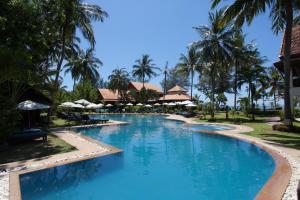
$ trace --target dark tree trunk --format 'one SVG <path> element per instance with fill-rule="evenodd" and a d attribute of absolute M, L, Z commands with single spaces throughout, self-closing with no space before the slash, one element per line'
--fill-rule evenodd
<path fill-rule="evenodd" d="M 211 72 L 211 85 L 212 89 L 211 94 L 211 118 L 214 119 L 214 115 L 215 99 L 214 100 L 215 93 L 215 87 L 214 72 L 214 67 L 212 67 Z"/>
<path fill-rule="evenodd" d="M 250 83 L 249 88 L 250 86 L 251 96 L 251 106 L 252 116 L 252 120 L 255 120 L 255 115 L 254 111 L 255 113 L 254 95 L 253 91 L 254 91 L 253 85 Z"/>
<path fill-rule="evenodd" d="M 192 69 L 191 74 L 191 102 L 193 99 L 193 80 L 194 76 L 194 72 Z"/>
<path fill-rule="evenodd" d="M 236 60 L 235 66 L 235 70 L 234 85 L 234 111 L 238 110 L 237 109 L 237 80 L 238 82 L 237 77 L 238 63 Z"/>
<path fill-rule="evenodd" d="M 284 67 L 284 124 L 289 126 L 293 126 L 292 121 L 291 105 L 290 88 L 290 84 L 291 60 L 290 62 L 291 44 L 292 30 L 293 22 L 293 16 L 292 1 L 290 0 L 286 0 L 286 27 L 284 35 L 284 55 L 283 59 Z"/>
<path fill-rule="evenodd" d="M 274 107 L 276 111 L 277 106 L 276 97 L 276 93 L 275 91 L 273 96 L 274 100 Z"/>

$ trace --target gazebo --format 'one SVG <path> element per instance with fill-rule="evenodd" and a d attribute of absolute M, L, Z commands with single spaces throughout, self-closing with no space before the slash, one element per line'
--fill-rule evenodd
<path fill-rule="evenodd" d="M 168 102 L 181 101 L 191 100 L 191 96 L 188 95 L 186 90 L 183 88 L 177 85 L 167 91 L 167 94 L 160 98 L 159 101 L 165 102 L 164 101 Z"/>

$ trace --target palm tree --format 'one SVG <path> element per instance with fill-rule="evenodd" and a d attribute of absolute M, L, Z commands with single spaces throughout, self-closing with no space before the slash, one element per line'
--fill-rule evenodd
<path fill-rule="evenodd" d="M 284 48 L 284 54 L 282 59 L 284 66 L 284 106 L 284 123 L 289 126 L 292 126 L 292 118 L 290 96 L 290 70 L 291 61 L 290 57 L 291 51 L 291 45 L 292 31 L 294 16 L 294 12 L 296 9 L 300 10 L 299 0 L 284 0 L 286 1 L 278 0 L 235 0 L 226 10 L 224 14 L 224 20 L 228 22 L 229 21 L 234 20 L 236 25 L 240 27 L 246 22 L 250 24 L 256 16 L 262 13 L 266 13 L 267 8 L 270 8 L 270 16 L 272 20 L 272 29 L 276 35 L 281 31 L 284 31 L 284 42 L 283 40 Z M 212 5 L 213 8 L 217 6 L 222 0 L 213 0 Z"/>
<path fill-rule="evenodd" d="M 197 47 L 201 49 L 201 52 L 204 63 L 204 67 L 206 70 L 210 80 L 211 92 L 210 90 L 211 108 L 212 108 L 211 117 L 214 118 L 214 107 L 216 83 L 215 79 L 218 74 L 228 70 L 228 63 L 232 63 L 232 51 L 234 46 L 233 43 L 233 37 L 236 30 L 231 28 L 231 24 L 227 23 L 223 23 L 223 15 L 224 9 L 209 13 L 209 26 L 203 25 L 195 28 L 201 37 L 200 41 L 196 42 Z"/>
<path fill-rule="evenodd" d="M 269 82 L 268 86 L 270 90 L 268 94 L 271 96 L 273 96 L 274 106 L 276 110 L 277 104 L 277 100 L 280 95 L 281 85 L 282 87 L 281 81 L 282 83 L 282 77 L 278 70 L 274 67 L 270 67 L 272 68 L 269 68 L 268 73 Z"/>
<path fill-rule="evenodd" d="M 255 109 L 254 100 L 255 96 L 257 96 L 257 93 L 266 87 L 267 80 L 266 82 L 267 76 L 264 68 L 260 65 L 264 63 L 265 59 L 265 58 L 261 57 L 259 52 L 258 51 L 255 47 L 250 45 L 249 47 L 248 45 L 247 57 L 242 63 L 243 65 L 240 76 L 239 85 L 247 84 L 248 86 L 248 99 L 251 100 L 252 120 L 255 120 L 254 109 Z"/>
<path fill-rule="evenodd" d="M 84 80 L 88 80 L 92 82 L 92 83 L 96 83 L 100 76 L 98 71 L 101 65 L 102 66 L 103 65 L 101 61 L 98 58 L 94 57 L 93 49 L 89 49 L 84 52 L 83 50 L 79 50 L 79 51 L 76 57 L 74 57 L 64 66 L 66 69 L 65 73 L 67 73 L 71 72 L 71 75 L 74 81 L 74 85 L 75 85 L 75 81 L 80 80 L 82 80 L 84 85 Z"/>
<path fill-rule="evenodd" d="M 128 86 L 130 80 L 129 78 L 129 74 L 126 70 L 125 68 L 120 68 L 122 69 L 117 69 L 113 70 L 111 75 L 108 77 L 109 83 L 108 87 L 114 91 L 118 91 L 120 94 L 122 99 L 125 100 L 126 96 L 126 94 Z"/>
<path fill-rule="evenodd" d="M 132 70 L 133 77 L 137 77 L 138 79 L 142 80 L 143 86 L 144 89 L 145 78 L 148 77 L 148 79 L 150 79 L 158 75 L 154 70 L 160 70 L 158 67 L 154 67 L 156 66 L 152 63 L 153 61 L 151 58 L 150 60 L 150 56 L 146 54 L 144 54 L 141 59 L 136 60 L 136 65 L 133 66 L 133 72 Z"/>
<path fill-rule="evenodd" d="M 61 41 L 60 49 L 61 47 L 59 58 L 57 64 L 56 72 L 54 82 L 55 86 L 57 87 L 58 82 L 62 64 L 65 58 L 66 50 L 67 45 L 74 42 L 76 31 L 78 28 L 82 33 L 83 37 L 88 40 L 93 50 L 95 44 L 95 40 L 92 25 L 92 21 L 103 21 L 108 15 L 100 6 L 83 3 L 81 0 L 62 0 L 62 11 L 64 14 L 64 21 L 61 26 L 60 33 L 60 43 Z"/>
<path fill-rule="evenodd" d="M 176 67 L 179 73 L 188 74 L 190 74 L 191 82 L 190 88 L 191 90 L 191 101 L 193 98 L 193 86 L 194 74 L 196 70 L 199 71 L 201 70 L 200 60 L 201 58 L 201 54 L 199 50 L 196 46 L 197 45 L 192 45 L 188 47 L 188 51 L 187 55 L 181 54 L 179 59 L 180 61 L 177 65 Z"/>

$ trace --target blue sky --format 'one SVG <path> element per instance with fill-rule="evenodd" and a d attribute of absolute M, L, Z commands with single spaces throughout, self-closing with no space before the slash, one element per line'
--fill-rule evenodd
<path fill-rule="evenodd" d="M 135 60 L 139 58 L 144 54 L 150 54 L 156 66 L 163 68 L 168 60 L 170 68 L 176 64 L 181 53 L 185 53 L 188 44 L 199 39 L 199 37 L 192 27 L 202 25 L 206 25 L 208 21 L 208 13 L 210 10 L 210 0 L 88 0 L 85 2 L 99 4 L 103 9 L 109 13 L 109 18 L 106 19 L 104 23 L 94 23 L 94 29 L 96 40 L 96 49 L 95 54 L 104 64 L 100 70 L 101 77 L 106 80 L 113 69 L 125 67 L 130 72 Z M 271 30 L 271 22 L 267 15 L 258 16 L 249 27 L 245 26 L 244 31 L 247 35 L 248 41 L 254 40 L 262 54 L 269 59 L 265 66 L 270 66 L 273 62 L 277 60 L 282 35 L 275 36 Z M 64 77 L 64 83 L 70 90 L 72 87 L 72 78 L 68 75 Z M 149 81 L 158 85 L 164 77 L 161 75 Z M 229 100 L 229 105 L 232 105 L 232 95 L 227 95 Z M 82 39 L 82 47 L 88 47 L 86 42 Z M 245 91 L 241 91 L 242 97 Z M 232 1 L 224 1 L 227 3 Z M 203 99 L 205 95 L 201 95 Z"/>

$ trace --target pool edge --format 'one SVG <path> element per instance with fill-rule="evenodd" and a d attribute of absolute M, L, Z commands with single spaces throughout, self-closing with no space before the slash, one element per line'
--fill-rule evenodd
<path fill-rule="evenodd" d="M 272 175 L 269 177 L 268 181 L 264 184 L 262 188 L 258 193 L 255 198 L 255 200 L 281 200 L 283 197 L 289 185 L 290 181 L 292 177 L 292 168 L 291 164 L 287 158 L 280 154 L 280 150 L 273 146 L 271 148 L 270 144 L 267 144 L 253 137 L 239 134 L 245 132 L 249 132 L 253 130 L 252 128 L 244 126 L 227 124 L 213 123 L 200 123 L 194 122 L 187 118 L 180 116 L 170 115 L 165 118 L 171 120 L 181 121 L 188 124 L 205 124 L 226 125 L 235 129 L 229 130 L 219 130 L 193 131 L 196 132 L 208 134 L 216 134 L 232 138 L 246 142 L 257 146 L 267 152 L 273 159 L 275 163 L 275 168 Z M 238 127 L 243 127 L 240 131 Z"/>

